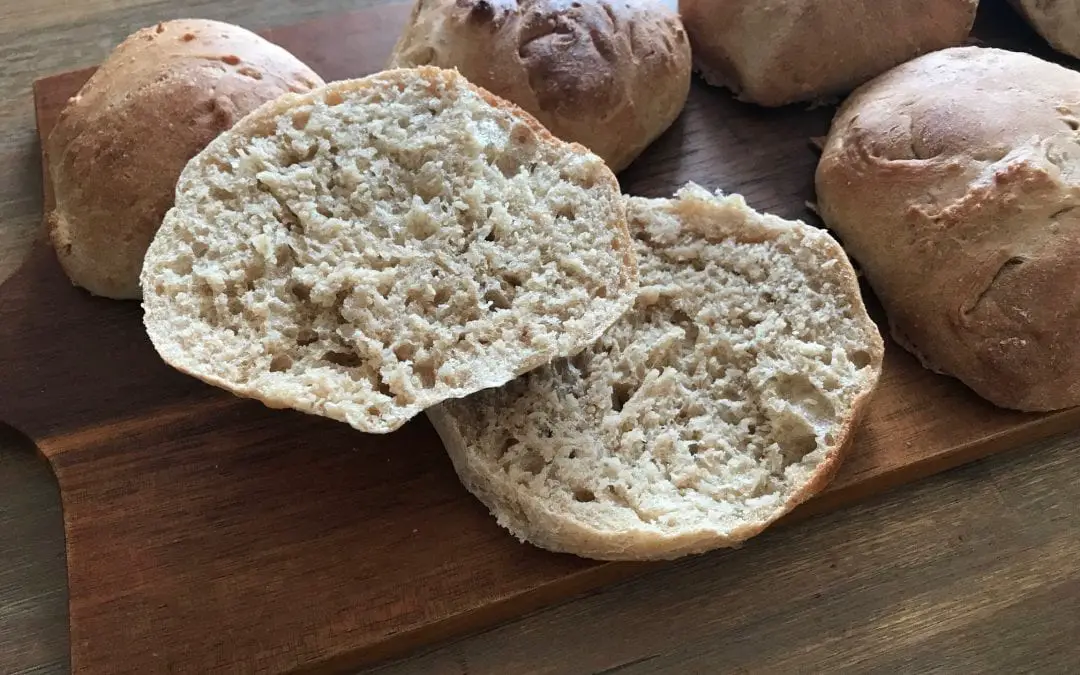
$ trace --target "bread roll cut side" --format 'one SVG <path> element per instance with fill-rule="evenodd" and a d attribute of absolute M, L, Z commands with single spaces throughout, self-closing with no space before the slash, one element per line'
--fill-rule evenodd
<path fill-rule="evenodd" d="M 717 196 L 691 183 L 670 200 L 629 199 L 629 217 L 641 274 L 641 288 L 635 307 L 583 353 L 529 373 L 503 387 L 441 404 L 427 411 L 464 485 L 493 512 L 499 524 L 521 539 L 550 550 L 607 560 L 668 559 L 741 543 L 823 488 L 841 462 L 855 425 L 879 378 L 883 354 L 883 339 L 865 311 L 852 267 L 837 243 L 822 230 L 751 211 L 740 196 Z"/>
<path fill-rule="evenodd" d="M 592 342 L 632 304 L 637 284 L 636 265 L 626 226 L 624 202 L 612 173 L 597 156 L 553 137 L 525 112 L 473 86 L 454 71 L 422 68 L 387 71 L 361 80 L 336 82 L 307 95 L 287 96 L 260 108 L 218 139 L 188 165 L 177 186 L 176 202 L 150 247 L 143 271 L 146 329 L 161 356 L 174 367 L 242 396 L 336 419 L 373 434 L 392 431 L 430 405 L 500 384 L 556 358 L 573 354 Z"/>

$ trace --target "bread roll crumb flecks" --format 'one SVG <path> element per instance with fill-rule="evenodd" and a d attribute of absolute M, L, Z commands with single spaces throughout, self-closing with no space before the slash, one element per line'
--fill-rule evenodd
<path fill-rule="evenodd" d="M 557 137 L 584 145 L 603 158 L 616 173 L 625 169 L 677 119 L 688 98 L 691 76 L 690 42 L 678 15 L 664 0 L 591 0 L 583 3 L 566 0 L 416 0 L 408 23 L 390 57 L 390 68 L 426 65 L 458 69 L 468 80 L 528 110 Z"/>
<path fill-rule="evenodd" d="M 583 353 L 529 373 L 502 388 L 438 405 L 427 412 L 446 445 L 460 479 L 514 535 L 537 546 L 592 558 L 612 560 L 666 559 L 741 543 L 823 488 L 839 465 L 859 417 L 879 379 L 883 355 L 882 338 L 865 311 L 853 271 L 840 246 L 822 230 L 751 211 L 740 196 L 717 196 L 689 184 L 672 200 L 629 199 L 629 220 L 640 268 L 641 288 L 635 307 Z"/>
<path fill-rule="evenodd" d="M 1026 54 L 994 48 L 960 47 L 929 54 L 901 65 L 861 87 L 841 107 L 833 121 L 815 177 L 819 212 L 859 265 L 886 312 L 895 339 L 931 370 L 953 376 L 995 405 L 1027 411 L 1047 411 L 1080 405 L 1080 209 L 1080 73 Z"/>
<path fill-rule="evenodd" d="M 581 351 L 632 305 L 638 274 L 617 181 L 601 159 L 579 146 L 559 141 L 523 111 L 474 86 L 456 72 L 427 67 L 386 71 L 360 80 L 336 82 L 306 95 L 288 95 L 259 109 L 214 141 L 188 165 L 178 183 L 176 200 L 148 251 L 142 277 L 146 328 L 157 350 L 173 367 L 240 395 L 339 420 L 369 433 L 389 433 L 430 405 L 504 383 L 528 370 Z"/>
<path fill-rule="evenodd" d="M 227 23 L 201 19 L 182 19 L 156 24 L 133 33 L 115 49 L 65 107 L 44 146 L 56 205 L 47 214 L 49 236 L 63 269 L 73 283 L 96 295 L 117 299 L 139 299 L 139 276 L 145 252 L 173 199 L 176 182 L 186 163 L 215 137 L 258 106 L 288 92 L 304 92 L 324 83 L 317 74 L 286 50 L 245 29 Z"/>

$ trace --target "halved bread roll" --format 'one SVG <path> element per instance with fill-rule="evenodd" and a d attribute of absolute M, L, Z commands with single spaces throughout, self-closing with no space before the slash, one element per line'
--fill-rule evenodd
<path fill-rule="evenodd" d="M 529 370 L 585 348 L 632 305 L 638 281 L 618 182 L 600 158 L 581 147 L 558 140 L 522 110 L 472 85 L 455 72 L 427 67 L 387 71 L 364 79 L 337 82 L 305 95 L 288 95 L 255 111 L 213 142 L 185 168 L 177 187 L 176 200 L 150 246 L 142 273 L 146 329 L 160 355 L 175 368 L 242 396 L 335 419 L 370 433 L 391 432 L 430 405 L 504 383 Z"/>
<path fill-rule="evenodd" d="M 465 486 L 491 510 L 500 524 L 521 539 L 551 550 L 607 560 L 667 559 L 737 544 L 756 534 L 825 486 L 841 461 L 859 417 L 879 379 L 884 349 L 879 331 L 866 312 L 851 265 L 837 242 L 821 229 L 752 211 L 739 196 L 719 196 L 691 183 L 670 200 L 629 199 L 629 217 L 641 274 L 641 290 L 635 307 L 583 353 L 529 373 L 506 386 L 427 410 Z"/>

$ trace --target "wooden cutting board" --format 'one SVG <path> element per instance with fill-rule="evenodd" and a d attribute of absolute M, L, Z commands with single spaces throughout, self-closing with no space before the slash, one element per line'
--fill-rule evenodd
<path fill-rule="evenodd" d="M 340 669 L 385 658 L 514 616 L 644 569 L 642 565 L 600 564 L 536 549 L 511 538 L 459 484 L 431 426 L 422 416 L 391 436 L 367 436 L 335 422 L 239 400 L 165 367 L 143 333 L 138 304 L 91 298 L 67 282 L 49 249 L 41 243 L 21 270 L 0 289 L 0 418 L 29 435 L 52 465 L 62 494 L 69 570 L 71 663 L 77 673 L 216 672 L 289 672 Z M 1080 410 L 1032 416 L 994 409 L 953 380 L 932 375 L 889 342 L 883 381 L 847 462 L 830 488 L 785 521 L 840 507 L 894 486 L 1080 425 Z M 809 138 L 826 133 L 832 108 L 765 110 L 736 103 L 727 93 L 696 84 L 687 108 L 675 126 L 620 178 L 627 193 L 664 196 L 688 180 L 743 193 L 753 207 L 808 220 L 815 160 Z M 266 32 L 329 79 L 360 76 L 380 69 L 408 13 L 400 4 Z M 39 80 L 34 88 L 40 136 L 47 135 L 61 107 L 90 74 L 85 70 Z M 977 33 L 991 41 L 1050 55 L 1007 9 L 995 8 L 981 17 Z"/>

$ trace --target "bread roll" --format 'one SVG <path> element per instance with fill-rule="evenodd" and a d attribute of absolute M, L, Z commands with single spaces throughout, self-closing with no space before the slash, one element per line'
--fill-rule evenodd
<path fill-rule="evenodd" d="M 954 376 L 996 405 L 1028 411 L 1052 410 L 1080 404 L 1080 209 L 1080 134 L 1080 74 L 1025 54 L 989 48 L 967 47 L 936 52 L 906 63 L 860 88 L 841 108 L 832 124 L 816 174 L 818 210 L 858 263 L 884 306 L 895 338 L 932 370 Z"/>
<path fill-rule="evenodd" d="M 407 27 L 393 51 L 390 67 L 429 65 L 458 69 L 468 80 L 528 110 L 557 137 L 584 145 L 603 158 L 616 173 L 624 169 L 674 122 L 685 105 L 690 85 L 690 46 L 678 16 L 660 0 L 597 0 L 586 2 L 563 0 L 417 0 Z"/>
<path fill-rule="evenodd" d="M 751 211 L 740 196 L 715 196 L 691 184 L 670 200 L 629 199 L 629 221 L 642 278 L 636 307 L 580 355 L 531 372 L 504 387 L 441 404 L 427 411 L 466 487 L 492 511 L 498 523 L 523 540 L 551 550 L 606 560 L 666 559 L 739 544 L 823 488 L 842 461 L 857 421 L 879 379 L 883 354 L 882 338 L 865 311 L 853 269 L 839 245 L 823 230 Z"/>
<path fill-rule="evenodd" d="M 427 68 L 388 71 L 359 80 L 337 82 L 305 95 L 288 95 L 258 109 L 216 139 L 186 167 L 178 183 L 176 200 L 148 250 L 142 277 L 146 331 L 164 360 L 178 369 L 237 394 L 339 420 L 370 433 L 390 433 L 430 405 L 504 383 L 526 371 L 577 352 L 593 341 L 632 304 L 637 286 L 637 272 L 618 183 L 602 160 L 582 147 L 557 140 L 525 112 L 471 85 L 456 72 Z"/>
<path fill-rule="evenodd" d="M 323 83 L 313 71 L 283 49 L 240 27 L 215 21 L 192 19 L 166 22 L 140 30 L 121 43 L 65 107 L 45 146 L 56 206 L 47 215 L 50 238 L 63 268 L 74 283 L 97 295 L 120 299 L 140 298 L 138 279 L 145 251 L 172 200 L 176 181 L 185 163 L 218 134 L 255 107 L 286 92 L 303 92 Z"/>
<path fill-rule="evenodd" d="M 1027 21 L 1055 50 L 1080 59 L 1080 0 L 1009 0 L 1010 3 Z"/>
<path fill-rule="evenodd" d="M 968 36 L 974 21 L 978 0 L 679 0 L 679 7 L 693 47 L 695 68 L 713 85 L 730 88 L 741 100 L 765 106 L 778 106 L 801 101 L 816 101 L 847 92 L 891 67 L 929 51 L 957 45 Z"/>

